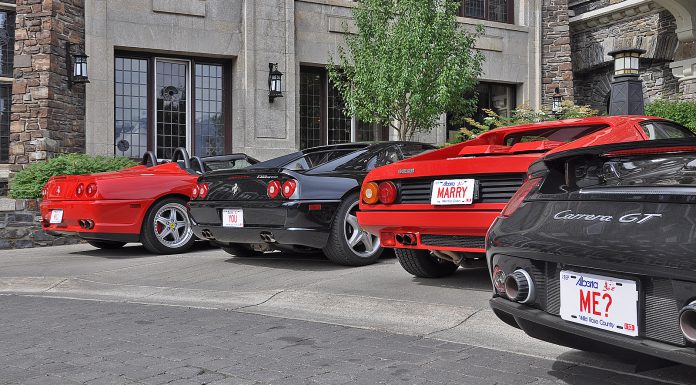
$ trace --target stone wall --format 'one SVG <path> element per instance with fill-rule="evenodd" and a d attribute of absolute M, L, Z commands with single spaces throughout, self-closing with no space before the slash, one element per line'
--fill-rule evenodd
<path fill-rule="evenodd" d="M 12 103 L 10 149 L 10 163 L 14 172 L 21 169 L 29 162 L 47 159 L 58 153 L 71 152 L 85 152 L 84 118 L 84 85 L 73 85 L 71 90 L 68 85 L 66 62 L 66 42 L 76 45 L 84 44 L 84 33 L 85 25 L 83 0 L 17 0 L 13 97 Z"/>
<path fill-rule="evenodd" d="M 39 221 L 41 219 L 38 200 L 17 200 L 4 198 L 0 198 L 0 249 L 24 248 L 81 243 L 80 239 L 76 237 L 55 237 L 47 234 L 41 229 Z"/>
<path fill-rule="evenodd" d="M 542 53 L 541 62 L 542 84 L 542 105 L 549 109 L 556 88 L 558 88 L 564 100 L 574 100 L 573 77 L 573 64 L 571 60 L 570 30 L 568 8 L 568 0 L 544 0 L 542 7 Z"/>

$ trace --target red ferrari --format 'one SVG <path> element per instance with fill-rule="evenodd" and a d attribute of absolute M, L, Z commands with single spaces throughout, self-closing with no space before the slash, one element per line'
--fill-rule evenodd
<path fill-rule="evenodd" d="M 404 269 L 415 276 L 432 278 L 450 275 L 460 266 L 479 265 L 485 257 L 485 233 L 516 191 L 522 186 L 528 167 L 536 160 L 548 153 L 601 144 L 695 136 L 690 130 L 670 121 L 644 116 L 613 116 L 565 120 L 501 128 L 484 133 L 475 139 L 375 169 L 368 174 L 362 185 L 360 211 L 357 215 L 360 226 L 367 231 L 380 237 L 382 246 L 395 248 L 397 258 Z"/>
<path fill-rule="evenodd" d="M 258 161 L 243 154 L 201 158 L 195 156 L 190 158 L 184 148 L 175 149 L 172 161 L 160 164 L 152 152 L 146 153 L 141 165 L 114 172 L 85 175 L 51 177 L 43 189 L 41 206 L 42 226 L 47 233 L 58 235 L 73 233 L 78 235 L 96 248 L 109 249 L 119 248 L 129 242 L 141 242 L 148 251 L 159 254 L 168 254 L 186 251 L 195 241 L 187 211 L 186 205 L 197 186 L 197 178 L 207 171 L 219 169 L 243 168 Z M 206 194 L 201 191 L 196 194 Z"/>

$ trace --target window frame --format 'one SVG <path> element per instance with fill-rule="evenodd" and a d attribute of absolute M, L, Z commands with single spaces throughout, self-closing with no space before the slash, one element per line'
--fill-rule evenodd
<path fill-rule="evenodd" d="M 514 9 L 515 0 L 507 0 L 507 20 L 503 21 L 491 20 L 489 12 L 490 2 L 492 0 L 480 0 L 484 2 L 484 17 L 480 17 L 470 16 L 464 14 L 465 10 L 464 4 L 466 0 L 461 0 L 460 3 L 458 14 L 461 17 L 471 18 L 473 19 L 504 23 L 509 24 L 515 24 Z"/>
<path fill-rule="evenodd" d="M 188 84 L 190 99 L 190 128 L 191 132 L 189 145 L 193 157 L 196 148 L 195 121 L 196 111 L 195 102 L 196 98 L 195 81 L 196 74 L 195 69 L 196 64 L 221 65 L 223 69 L 223 89 L 222 96 L 224 131 L 224 150 L 225 154 L 233 153 L 233 132 L 232 128 L 233 118 L 232 89 L 233 82 L 232 77 L 232 59 L 225 59 L 180 55 L 166 55 L 154 53 L 124 50 L 114 50 L 114 65 L 113 73 L 115 85 L 115 62 L 117 58 L 123 58 L 147 60 L 148 64 L 147 85 L 147 151 L 156 151 L 156 107 L 155 103 L 156 73 L 156 59 L 186 61 L 190 63 Z M 112 124 L 112 136 L 115 129 L 115 115 Z M 114 153 L 118 152 L 114 143 Z M 113 107 L 114 111 L 116 107 L 114 99 Z M 115 90 L 111 93 L 115 95 Z"/>

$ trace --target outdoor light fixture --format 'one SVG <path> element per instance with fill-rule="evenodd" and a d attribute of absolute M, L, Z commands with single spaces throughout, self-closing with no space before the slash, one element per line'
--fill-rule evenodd
<path fill-rule="evenodd" d="M 66 67 L 68 79 L 68 86 L 71 90 L 73 84 L 89 83 L 87 67 L 87 60 L 88 56 L 84 53 L 84 46 L 75 46 L 77 52 L 73 53 L 73 45 L 69 42 L 65 42 L 66 52 Z"/>
<path fill-rule="evenodd" d="M 560 115 L 562 111 L 562 94 L 561 96 L 559 87 L 556 87 L 552 99 L 552 114 L 556 116 Z"/>
<path fill-rule="evenodd" d="M 269 63 L 269 77 L 268 81 L 269 85 L 269 102 L 273 103 L 274 99 L 279 97 L 283 97 L 282 90 L 282 78 L 283 74 L 278 70 L 278 63 Z"/>
<path fill-rule="evenodd" d="M 619 49 L 607 53 L 614 58 L 614 75 L 619 76 L 632 75 L 636 76 L 639 74 L 640 56 L 646 52 L 645 50 L 637 48 L 627 48 L 623 49 Z"/>

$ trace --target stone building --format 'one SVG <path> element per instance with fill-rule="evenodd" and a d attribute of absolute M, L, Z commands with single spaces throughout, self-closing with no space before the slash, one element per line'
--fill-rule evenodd
<path fill-rule="evenodd" d="M 696 91 L 693 87 L 696 64 L 696 47 L 693 42 L 696 37 L 696 1 L 686 0 L 570 0 L 568 5 L 570 13 L 571 51 L 575 99 L 578 104 L 587 104 L 606 114 L 610 93 L 610 84 L 613 72 L 613 62 L 608 53 L 616 49 L 627 48 L 640 48 L 646 51 L 641 60 L 641 75 L 646 103 L 657 99 L 669 99 L 696 100 Z"/>
<path fill-rule="evenodd" d="M 0 171 L 17 170 L 27 164 L 65 152 L 82 152 L 138 158 L 147 150 L 155 150 L 158 156 L 166 159 L 174 147 L 186 146 L 192 154 L 201 155 L 242 152 L 265 159 L 300 148 L 328 143 L 391 139 L 395 134 L 383 128 L 364 124 L 344 114 L 341 97 L 327 80 L 325 68 L 346 30 L 351 31 L 351 11 L 356 2 L 346 0 L 16 0 L 0 0 L 0 99 Z M 538 65 L 541 49 L 541 27 L 538 22 L 542 0 L 463 0 L 458 20 L 465 28 L 483 24 L 486 30 L 477 46 L 487 56 L 480 87 L 481 107 L 492 107 L 506 115 L 522 101 L 538 106 L 541 102 L 541 78 Z M 66 42 L 73 54 L 83 48 L 88 56 L 89 84 L 70 84 Z M 283 73 L 283 97 L 270 101 L 268 89 L 269 63 L 278 63 L 278 70 Z M 447 139 L 448 123 L 444 115 L 441 124 L 419 139 L 441 144 Z"/>

